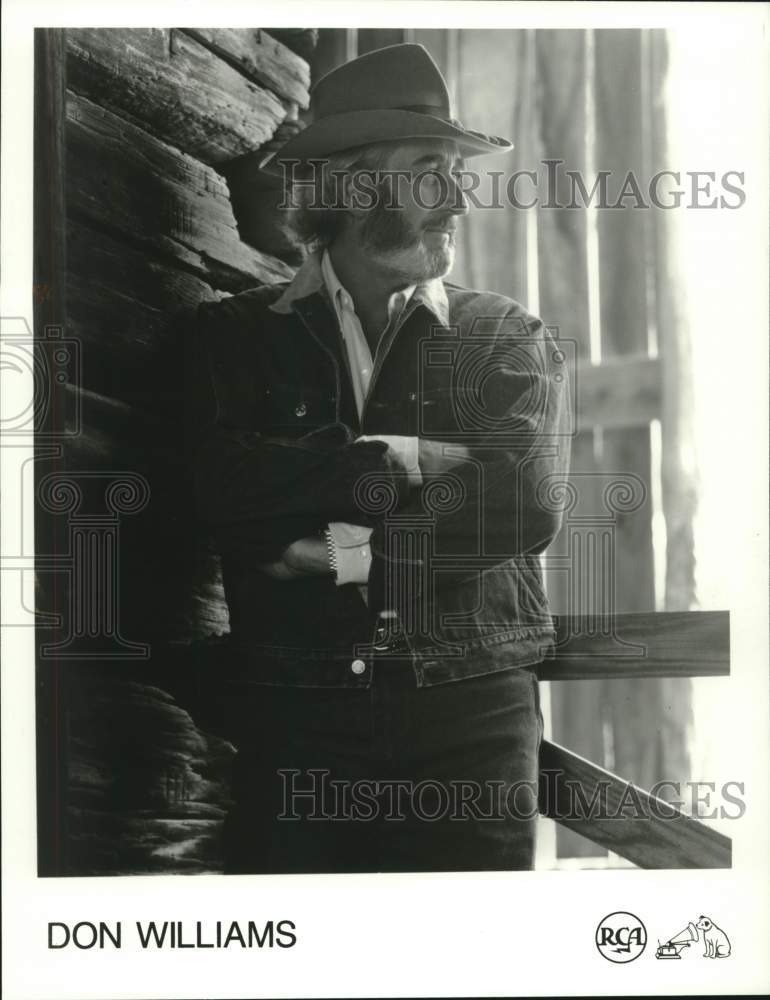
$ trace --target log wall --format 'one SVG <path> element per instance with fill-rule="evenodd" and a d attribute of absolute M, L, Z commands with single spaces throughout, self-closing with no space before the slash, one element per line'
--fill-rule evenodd
<path fill-rule="evenodd" d="M 56 716 L 59 745 L 51 751 L 66 762 L 66 775 L 55 784 L 49 769 L 41 771 L 41 803 L 56 802 L 51 822 L 41 829 L 41 874 L 88 874 L 213 871 L 221 866 L 218 838 L 227 798 L 228 775 L 234 749 L 225 739 L 197 728 L 201 722 L 164 687 L 166 650 L 228 631 L 219 566 L 210 543 L 194 530 L 182 458 L 181 351 L 192 311 L 201 301 L 216 300 L 255 285 L 289 280 L 303 255 L 287 235 L 279 242 L 235 214 L 228 174 L 239 177 L 238 163 L 261 159 L 270 145 L 301 126 L 297 114 L 308 107 L 314 32 L 287 30 L 280 39 L 261 29 L 77 29 L 40 35 L 41 47 L 60 54 L 57 67 L 39 62 L 39 87 L 60 88 L 62 98 L 56 120 L 63 138 L 58 169 L 64 177 L 62 310 L 68 336 L 79 342 L 81 363 L 62 392 L 74 431 L 61 459 L 47 470 L 75 482 L 90 515 L 104 515 L 104 483 L 128 475 L 145 480 L 149 499 L 131 514 L 119 518 L 115 580 L 120 635 L 126 644 L 146 644 L 151 661 L 144 668 L 93 656 L 86 636 L 65 654 L 38 663 L 40 712 Z M 44 231 L 46 177 L 38 179 L 37 234 L 43 262 L 52 237 Z M 277 189 L 239 199 L 270 221 Z M 48 516 L 64 548 L 72 525 L 71 512 Z M 59 608 L 74 596 L 76 584 L 58 596 Z M 62 829 L 54 829 L 53 815 L 66 817 Z M 44 849 L 45 838 L 57 840 L 56 849 Z"/>

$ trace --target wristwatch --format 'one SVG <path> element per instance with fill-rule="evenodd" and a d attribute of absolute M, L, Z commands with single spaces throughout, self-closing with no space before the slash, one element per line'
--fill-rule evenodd
<path fill-rule="evenodd" d="M 338 577 L 338 569 L 337 550 L 331 530 L 328 526 L 324 531 L 329 561 L 329 565 L 335 582 Z"/>

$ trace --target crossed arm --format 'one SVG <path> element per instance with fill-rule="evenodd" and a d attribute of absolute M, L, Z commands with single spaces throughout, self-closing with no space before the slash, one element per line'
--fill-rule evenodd
<path fill-rule="evenodd" d="M 403 547 L 390 545 L 394 522 L 361 506 L 358 493 L 362 483 L 384 484 L 400 517 L 431 523 L 432 555 L 440 556 L 442 586 L 465 579 L 481 565 L 543 550 L 558 532 L 561 511 L 541 505 L 541 484 L 566 474 L 569 448 L 566 436 L 568 401 L 566 379 L 554 370 L 555 346 L 542 326 L 533 332 L 527 349 L 534 359 L 527 372 L 503 359 L 483 389 L 495 419 L 506 427 L 505 442 L 488 447 L 448 448 L 439 441 L 417 438 L 417 464 L 411 469 L 397 438 L 377 437 L 353 439 L 352 431 L 337 424 L 299 440 L 274 438 L 253 429 L 256 392 L 248 375 L 256 366 L 246 338 L 228 324 L 212 323 L 194 340 L 203 348 L 193 351 L 188 399 L 193 401 L 188 437 L 196 503 L 200 517 L 214 529 L 221 555 L 261 569 L 280 583 L 332 573 L 324 533 L 330 523 L 346 523 L 370 530 L 371 568 L 367 582 L 372 610 L 391 606 L 395 590 L 408 602 L 414 599 L 425 578 L 423 557 L 403 554 Z M 460 503 L 436 507 L 430 481 L 440 476 L 461 494 Z"/>
<path fill-rule="evenodd" d="M 394 455 L 394 460 L 404 467 L 410 487 L 418 489 L 423 483 L 451 470 L 468 453 L 467 449 L 453 446 L 451 457 L 445 454 L 445 449 L 440 442 L 424 439 L 385 435 L 379 436 L 361 436 L 358 441 L 382 441 Z M 300 538 L 290 543 L 277 559 L 261 564 L 261 570 L 274 579 L 286 582 L 311 576 L 329 575 L 333 572 L 326 538 L 316 535 Z M 362 566 L 357 579 L 350 575 L 350 582 L 365 583 L 371 559 L 369 555 L 368 560 L 362 560 Z M 364 544 L 368 549 L 368 536 L 372 533 L 369 527 Z"/>

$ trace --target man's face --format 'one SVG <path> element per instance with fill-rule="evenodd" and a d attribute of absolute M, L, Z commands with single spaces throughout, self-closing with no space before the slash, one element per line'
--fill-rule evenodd
<path fill-rule="evenodd" d="M 456 232 L 459 216 L 467 214 L 468 204 L 458 184 L 457 174 L 463 166 L 454 143 L 427 139 L 405 143 L 389 152 L 383 169 L 387 173 L 379 188 L 380 195 L 375 206 L 364 213 L 358 224 L 358 236 L 362 252 L 380 269 L 409 284 L 415 284 L 446 275 L 454 264 Z"/>

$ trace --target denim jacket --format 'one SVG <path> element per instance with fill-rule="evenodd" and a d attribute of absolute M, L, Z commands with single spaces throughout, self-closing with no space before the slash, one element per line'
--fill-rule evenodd
<path fill-rule="evenodd" d="M 259 683 L 311 686 L 368 687 L 378 611 L 395 609 L 419 687 L 540 662 L 555 635 L 544 591 L 539 557 L 560 529 L 570 444 L 569 391 L 564 353 L 541 322 L 511 299 L 438 280 L 419 286 L 378 351 L 368 399 L 359 421 L 338 324 L 314 253 L 288 285 L 262 286 L 198 308 L 187 361 L 187 445 L 199 518 L 212 532 L 221 557 L 232 630 L 230 676 Z M 321 532 L 332 519 L 373 527 L 367 606 L 356 584 L 337 586 L 331 575 L 276 582 L 258 567 L 277 558 L 292 540 Z M 457 444 L 465 449 L 450 470 L 413 489 L 393 452 L 379 441 L 356 442 L 360 435 L 414 435 L 441 443 L 448 456 Z"/>

